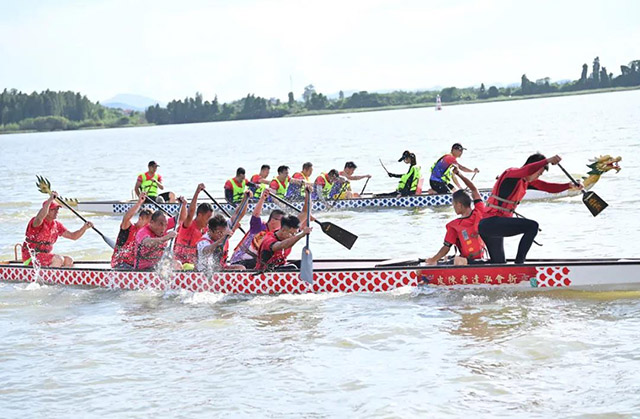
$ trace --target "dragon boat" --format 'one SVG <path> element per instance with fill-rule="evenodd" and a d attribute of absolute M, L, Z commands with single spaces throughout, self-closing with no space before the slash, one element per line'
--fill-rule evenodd
<path fill-rule="evenodd" d="M 349 199 L 321 200 L 314 200 L 312 210 L 316 212 L 335 210 L 382 209 L 403 208 L 418 208 L 451 205 L 452 199 L 451 194 L 424 194 L 399 197 L 378 197 L 370 194 L 366 194 L 361 197 Z M 125 214 L 137 201 L 80 201 L 73 199 L 64 199 L 68 204 L 76 207 L 79 211 L 94 213 L 114 215 Z M 598 181 L 603 174 L 611 170 L 620 171 L 619 163 L 622 158 L 605 155 L 590 160 L 587 166 L 591 169 L 583 179 L 585 190 L 591 189 Z M 574 189 L 557 194 L 552 194 L 537 190 L 528 190 L 523 201 L 537 201 L 581 195 L 581 191 Z M 162 203 L 161 206 L 170 213 L 175 213 L 179 207 L 179 203 Z M 235 210 L 235 206 L 226 202 L 223 198 L 216 199 L 229 214 Z M 263 207 L 266 212 L 282 206 L 274 202 L 266 202 Z M 491 189 L 480 189 L 481 196 L 486 201 L 491 193 Z M 292 202 L 300 211 L 303 205 L 302 201 Z M 249 204 L 248 211 L 253 211 L 256 202 Z M 154 211 L 154 207 L 148 204 L 144 207 Z"/>
<path fill-rule="evenodd" d="M 201 273 L 192 271 L 178 271 L 163 275 L 147 271 L 112 271 L 108 262 L 78 262 L 74 268 L 36 268 L 17 262 L 5 262 L 0 264 L 0 281 L 11 283 L 33 283 L 128 290 L 160 290 L 183 289 L 190 292 L 205 292 L 227 294 L 254 294 L 361 293 L 387 292 L 403 287 L 496 288 L 500 289 L 537 290 L 566 288 L 597 291 L 631 289 L 640 289 L 640 259 L 606 259 L 576 260 L 549 259 L 529 261 L 520 265 L 511 264 L 449 265 L 426 266 L 419 260 L 398 262 L 393 260 L 320 260 L 314 262 L 313 285 L 303 281 L 297 270 L 276 272 L 234 271 Z"/>

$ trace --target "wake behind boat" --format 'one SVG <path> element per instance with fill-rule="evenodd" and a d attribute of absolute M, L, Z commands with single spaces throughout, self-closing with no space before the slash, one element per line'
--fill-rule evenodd
<path fill-rule="evenodd" d="M 229 294 L 295 294 L 318 293 L 368 293 L 385 292 L 404 287 L 441 287 L 526 289 L 533 290 L 568 288 L 597 291 L 640 288 L 640 259 L 555 259 L 533 260 L 520 265 L 508 264 L 491 264 L 458 266 L 448 265 L 426 266 L 419 261 L 403 261 L 363 259 L 359 260 L 314 260 L 313 285 L 301 280 L 299 270 L 271 272 L 248 271 L 236 272 L 231 271 L 206 273 L 190 271 L 176 271 L 164 279 L 155 272 L 145 271 L 112 271 L 108 262 L 78 262 L 74 268 L 36 268 L 24 265 L 20 262 L 8 262 L 0 264 L 0 282 L 34 283 L 129 290 L 153 289 L 158 290 L 181 289 L 191 292 L 205 292 Z M 293 261 L 299 267 L 299 261 Z"/>

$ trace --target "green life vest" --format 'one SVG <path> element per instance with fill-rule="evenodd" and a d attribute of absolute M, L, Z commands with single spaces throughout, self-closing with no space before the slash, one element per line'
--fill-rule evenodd
<path fill-rule="evenodd" d="M 228 179 L 231 184 L 233 189 L 233 197 L 232 201 L 235 203 L 242 201 L 247 182 L 246 179 L 243 180 L 241 185 L 239 187 L 236 183 L 234 178 Z"/>
<path fill-rule="evenodd" d="M 142 180 L 140 187 L 142 192 L 144 192 L 150 197 L 156 197 L 158 194 L 158 190 L 157 183 L 159 179 L 159 175 L 157 173 L 150 179 L 147 178 L 147 173 L 143 173 L 139 175 Z"/>
<path fill-rule="evenodd" d="M 411 166 L 410 170 L 405 174 L 401 178 L 397 190 L 401 190 L 405 188 L 407 182 L 413 174 L 412 182 L 410 186 L 410 191 L 415 192 L 417 188 L 420 177 L 420 166 L 415 165 Z"/>
<path fill-rule="evenodd" d="M 322 191 L 322 195 L 325 199 L 329 199 L 330 198 L 330 194 L 333 187 L 333 183 L 330 183 L 326 174 L 324 173 L 323 173 L 319 176 L 324 179 L 324 185 Z"/>
<path fill-rule="evenodd" d="M 305 183 L 309 183 L 310 181 L 310 179 L 301 172 L 297 172 L 296 174 L 300 174 L 302 177 Z M 304 187 L 307 185 L 303 184 L 301 185 L 300 186 L 300 195 L 304 197 L 306 188 Z M 294 176 L 295 178 L 295 173 Z"/>
<path fill-rule="evenodd" d="M 258 185 L 255 190 L 254 195 L 256 198 L 261 196 L 261 195 L 267 187 L 267 185 L 263 183 L 258 183 Z M 257 175 L 255 175 L 251 177 L 253 178 Z"/>
<path fill-rule="evenodd" d="M 288 177 L 285 181 L 284 185 L 279 181 L 277 177 L 273 179 L 276 181 L 278 185 L 278 189 L 276 190 L 276 194 L 278 197 L 285 198 L 289 185 L 289 181 Z"/>

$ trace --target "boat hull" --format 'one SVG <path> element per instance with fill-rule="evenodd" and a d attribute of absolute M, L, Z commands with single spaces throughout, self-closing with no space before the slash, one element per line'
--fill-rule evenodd
<path fill-rule="evenodd" d="M 317 212 L 333 210 L 348 210 L 408 208 L 417 208 L 443 206 L 451 205 L 452 201 L 451 194 L 439 194 L 433 195 L 423 194 L 414 196 L 378 198 L 370 196 L 360 198 L 320 201 L 313 201 L 312 211 Z M 124 214 L 134 205 L 136 201 L 82 201 L 75 203 L 79 211 L 115 215 Z M 543 191 L 529 190 L 523 200 L 533 201 L 560 198 L 576 195 L 570 191 L 566 191 L 559 194 L 551 194 Z M 282 209 L 282 205 L 272 202 L 266 202 L 263 208 L 265 212 L 275 209 Z M 163 203 L 162 207 L 171 213 L 177 212 L 179 207 L 177 203 L 173 204 Z M 225 210 L 231 213 L 235 210 L 234 206 L 225 202 L 223 198 L 218 201 Z M 480 190 L 481 196 L 486 201 L 490 194 L 490 190 Z M 302 201 L 292 202 L 300 211 L 303 205 Z M 255 207 L 255 202 L 249 204 L 248 211 L 252 212 Z M 155 210 L 154 205 L 146 204 L 144 208 Z"/>
<path fill-rule="evenodd" d="M 412 266 L 385 266 L 385 260 L 321 261 L 315 264 L 313 285 L 301 280 L 298 271 L 260 273 L 254 272 L 215 272 L 208 274 L 198 272 L 178 271 L 164 279 L 155 272 L 129 271 L 114 271 L 105 267 L 106 263 L 91 262 L 81 263 L 75 268 L 50 268 L 36 269 L 15 263 L 0 265 L 0 282 L 36 282 L 48 284 L 131 290 L 155 289 L 159 290 L 182 289 L 192 292 L 208 292 L 228 294 L 294 294 L 317 293 L 366 293 L 385 292 L 404 287 L 424 286 L 429 287 L 489 287 L 535 289 L 579 288 L 586 289 L 617 289 L 621 286 L 640 288 L 640 259 L 618 260 L 614 258 L 588 261 L 569 261 L 557 260 L 539 261 L 522 265 L 423 266 L 416 264 Z"/>

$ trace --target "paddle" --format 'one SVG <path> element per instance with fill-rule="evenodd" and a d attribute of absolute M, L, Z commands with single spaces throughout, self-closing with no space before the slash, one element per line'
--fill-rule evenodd
<path fill-rule="evenodd" d="M 594 192 L 590 191 L 589 192 L 582 190 L 583 195 L 582 200 L 594 217 L 604 210 L 608 205 L 607 203 Z M 557 165 L 574 184 L 578 187 L 579 183 L 558 163 Z"/>
<path fill-rule="evenodd" d="M 146 196 L 146 201 L 147 201 L 157 208 L 159 210 L 166 214 L 167 216 L 171 217 L 172 215 L 160 205 L 152 199 L 150 197 Z"/>
<path fill-rule="evenodd" d="M 217 200 L 210 195 L 206 189 L 201 190 L 206 194 L 221 211 L 226 215 L 228 219 L 231 219 L 231 215 L 219 204 Z M 243 227 L 239 227 L 240 230 L 245 234 L 247 233 L 241 228 Z"/>
<path fill-rule="evenodd" d="M 37 175 L 38 182 L 36 184 L 40 192 L 46 194 L 51 195 L 51 185 L 49 181 L 45 178 Z M 113 250 L 115 247 L 115 242 L 111 239 L 107 237 L 102 233 L 94 226 L 92 229 L 101 236 L 105 243 L 109 245 Z M 73 209 L 62 199 L 58 197 L 57 201 L 64 205 L 68 209 L 83 221 L 86 223 L 89 222 L 77 212 Z"/>
<path fill-rule="evenodd" d="M 367 179 L 364 186 L 363 187 L 361 192 L 360 195 L 361 196 L 363 195 L 368 183 L 370 179 L 371 178 L 367 178 Z"/>
<path fill-rule="evenodd" d="M 173 260 L 173 256 L 174 252 L 173 245 L 175 237 L 170 239 L 170 241 L 157 265 L 159 268 L 159 272 L 162 272 L 162 274 L 166 274 L 164 266 L 171 271 L 172 271 L 171 261 Z M 179 209 L 175 216 L 175 223 L 172 231 L 178 231 L 178 227 L 180 223 L 179 218 L 184 205 L 183 203 L 180 203 Z M 169 275 L 164 275 L 167 276 L 167 280 Z"/>
<path fill-rule="evenodd" d="M 321 226 L 322 231 L 333 239 L 349 249 L 351 249 L 358 237 L 352 233 L 330 222 L 321 222 L 316 219 L 314 221 Z M 300 211 L 293 205 L 287 201 L 275 195 L 271 195 L 276 199 L 299 213 Z"/>
<path fill-rule="evenodd" d="M 307 233 L 306 240 L 306 244 L 302 251 L 301 261 L 300 268 L 300 278 L 309 284 L 313 284 L 313 260 L 311 252 L 309 246 L 310 235 Z M 310 223 L 311 215 L 311 193 L 309 192 L 305 194 L 305 198 L 307 201 L 307 227 Z"/>
<path fill-rule="evenodd" d="M 245 209 L 248 204 L 250 198 L 249 194 L 245 194 L 245 195 L 238 208 L 235 214 L 235 220 L 232 221 L 230 229 L 231 231 L 235 230 L 239 223 L 242 215 Z M 224 247 L 230 236 L 225 236 L 225 237 L 220 247 L 224 250 Z"/>
<path fill-rule="evenodd" d="M 379 159 L 379 161 L 381 165 L 388 175 L 389 174 L 391 173 L 386 169 L 386 168 L 383 163 L 381 159 Z"/>

